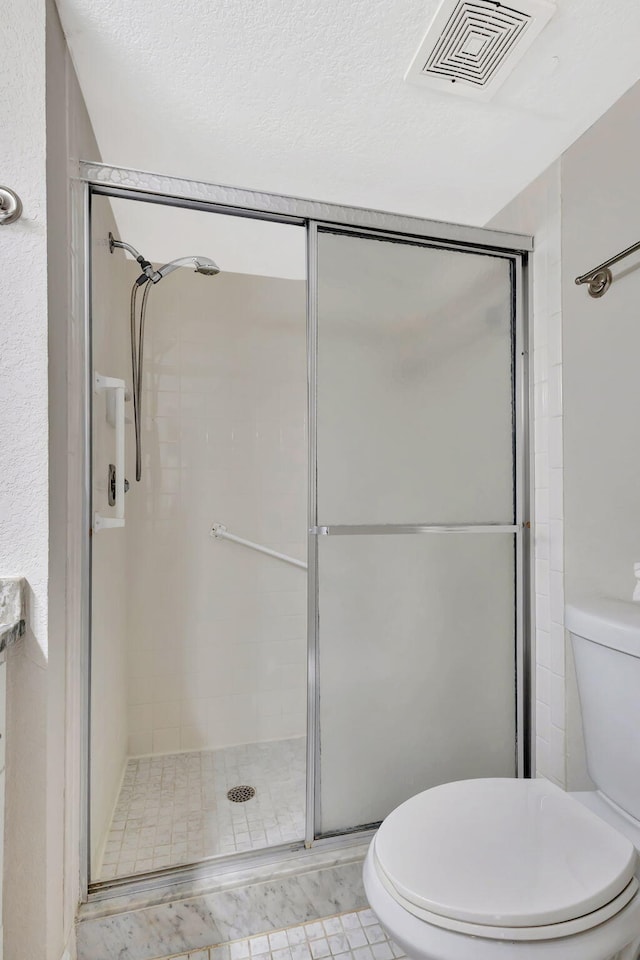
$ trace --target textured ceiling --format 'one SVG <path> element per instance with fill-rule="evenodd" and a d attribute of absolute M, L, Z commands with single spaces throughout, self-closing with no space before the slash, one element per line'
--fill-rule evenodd
<path fill-rule="evenodd" d="M 636 0 L 559 0 L 556 15 L 490 103 L 481 103 L 405 84 L 403 75 L 438 4 L 436 0 L 152 0 L 57 0 L 104 162 L 155 172 L 471 224 L 484 224 L 558 155 L 640 77 L 640 3 Z"/>

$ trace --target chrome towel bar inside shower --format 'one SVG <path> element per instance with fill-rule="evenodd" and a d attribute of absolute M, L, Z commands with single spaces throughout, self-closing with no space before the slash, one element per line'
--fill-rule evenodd
<path fill-rule="evenodd" d="M 614 264 L 625 258 L 640 249 L 640 242 L 636 242 L 616 255 L 605 261 L 584 274 L 575 278 L 575 282 L 578 286 L 587 282 L 589 295 L 595 298 L 598 298 L 604 295 L 613 281 L 613 276 L 609 268 Z"/>
<path fill-rule="evenodd" d="M 214 523 L 209 534 L 216 539 L 225 539 L 247 547 L 261 553 L 268 555 L 302 569 L 307 570 L 307 563 L 249 540 L 228 532 L 226 527 L 222 524 L 218 523 Z"/>

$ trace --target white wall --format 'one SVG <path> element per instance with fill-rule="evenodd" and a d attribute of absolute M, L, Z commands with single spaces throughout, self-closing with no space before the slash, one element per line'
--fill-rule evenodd
<path fill-rule="evenodd" d="M 638 240 L 640 231 L 640 193 L 638 189 L 640 84 L 635 86 L 565 153 L 562 159 L 562 223 L 564 356 L 566 552 L 566 596 L 571 603 L 587 593 L 631 599 L 634 586 L 633 563 L 640 560 L 640 443 L 637 419 L 640 402 L 640 285 L 637 255 L 612 268 L 616 281 L 602 299 L 590 298 L 585 286 L 577 287 L 573 278 Z M 570 785 L 585 785 L 580 714 L 571 674 L 568 755 Z"/>
<path fill-rule="evenodd" d="M 574 789 L 593 788 L 586 767 L 579 700 L 571 647 L 565 640 L 563 625 L 564 582 L 568 603 L 592 594 L 631 598 L 634 586 L 633 565 L 640 557 L 640 513 L 638 506 L 640 447 L 636 441 L 639 381 L 640 327 L 637 321 L 638 281 L 637 258 L 613 268 L 617 280 L 602 300 L 590 298 L 585 287 L 576 286 L 573 278 L 637 240 L 640 209 L 636 178 L 640 154 L 637 117 L 640 106 L 640 85 L 636 85 L 580 138 L 549 171 L 512 202 L 491 224 L 504 228 L 535 233 L 534 272 L 535 486 L 536 490 L 535 563 L 537 666 L 536 711 L 538 772 Z"/>
<path fill-rule="evenodd" d="M 302 570 L 208 535 L 213 522 L 223 522 L 230 531 L 301 559 L 306 557 L 307 488 L 305 283 L 224 273 L 212 279 L 181 269 L 150 291 L 145 352 L 143 478 L 139 485 L 133 481 L 133 464 L 128 468 L 133 489 L 127 496 L 129 547 L 129 751 L 132 755 L 221 746 L 301 735 L 305 733 L 306 659 L 306 577 Z M 128 300 L 123 299 L 116 323 L 128 323 Z M 304 248 L 304 232 L 293 227 L 300 245 Z"/>
<path fill-rule="evenodd" d="M 0 448 L 0 481 L 2 493 L 2 524 L 0 530 L 0 566 L 4 575 L 24 575 L 30 584 L 28 632 L 8 661 L 8 724 L 5 873 L 11 880 L 4 888 L 5 957 L 44 957 L 46 920 L 46 718 L 48 634 L 47 627 L 48 529 L 47 259 L 45 91 L 45 5 L 43 0 L 11 0 L 3 6 L 3 29 L 6 47 L 0 63 L 0 93 L 1 111 L 0 164 L 3 182 L 17 191 L 24 201 L 24 217 L 15 225 L 0 228 L 0 256 L 2 264 L 2 285 L 0 341 L 0 409 L 2 441 Z"/>
<path fill-rule="evenodd" d="M 534 235 L 535 248 L 532 258 L 532 291 L 531 346 L 533 350 L 532 431 L 534 522 L 533 526 L 535 635 L 535 750 L 536 772 L 564 786 L 566 781 L 565 760 L 565 656 L 563 554 L 563 456 L 562 443 L 563 421 L 562 391 L 563 357 L 562 348 L 560 212 L 560 164 L 555 163 L 489 223 L 491 227 Z"/>
<path fill-rule="evenodd" d="M 636 85 L 565 154 L 562 161 L 563 209 L 564 314 L 567 520 L 567 593 L 571 600 L 592 592 L 630 599 L 634 586 L 633 563 L 640 558 L 640 446 L 638 438 L 640 327 L 638 316 L 640 281 L 637 255 L 613 268 L 616 281 L 602 299 L 589 298 L 586 287 L 575 286 L 573 278 L 637 240 L 640 230 L 640 195 L 637 178 L 640 144 L 637 120 L 640 103 L 640 85 Z"/>
<path fill-rule="evenodd" d="M 128 740 L 127 717 L 127 546 L 129 530 L 125 527 L 94 532 L 92 541 L 91 728 L 91 852 L 92 874 L 98 875 L 103 849 L 120 787 L 126 761 Z M 128 307 L 131 281 L 129 265 L 123 256 L 110 254 L 107 234 L 116 227 L 108 198 L 97 197 L 92 200 L 92 341 L 94 369 L 103 375 L 131 381 L 128 327 Z M 107 499 L 108 465 L 115 460 L 115 430 L 107 419 L 107 396 L 101 393 L 93 398 L 93 509 L 106 517 L 114 513 Z M 133 449 L 130 436 L 128 450 L 130 463 Z"/>
<path fill-rule="evenodd" d="M 11 653 L 8 664 L 7 743 L 7 802 L 5 836 L 5 871 L 11 882 L 5 886 L 5 956 L 58 959 L 73 935 L 73 920 L 78 899 L 79 799 L 79 704 L 77 631 L 68 630 L 65 600 L 72 563 L 68 559 L 67 478 L 78 440 L 67 421 L 67 350 L 71 333 L 70 257 L 73 241 L 69 211 L 70 182 L 68 178 L 70 157 L 98 155 L 53 4 L 41 0 L 9 1 L 3 8 L 3 32 L 7 44 L 0 64 L 1 152 L 2 181 L 17 190 L 24 202 L 24 217 L 16 224 L 0 229 L 0 253 L 3 263 L 0 368 L 2 427 L 0 470 L 2 490 L 2 525 L 0 533 L 0 564 L 3 574 L 25 575 L 30 584 L 28 634 Z"/>

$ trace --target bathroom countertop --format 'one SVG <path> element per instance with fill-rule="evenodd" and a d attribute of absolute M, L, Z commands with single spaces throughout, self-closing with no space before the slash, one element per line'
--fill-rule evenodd
<path fill-rule="evenodd" d="M 24 635 L 26 627 L 26 580 L 20 577 L 0 578 L 0 654 Z"/>

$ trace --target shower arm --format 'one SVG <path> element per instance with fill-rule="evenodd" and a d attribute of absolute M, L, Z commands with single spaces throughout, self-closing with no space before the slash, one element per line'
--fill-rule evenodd
<path fill-rule="evenodd" d="M 149 280 L 155 284 L 172 272 L 180 267 L 190 265 L 194 267 L 195 272 L 210 275 L 217 275 L 221 270 L 210 258 L 198 256 L 189 256 L 176 259 L 165 264 L 157 270 L 153 268 L 152 264 L 130 244 L 124 241 L 116 239 L 110 231 L 109 235 L 109 245 L 111 254 L 116 249 L 125 249 L 138 262 L 143 272 L 136 282 L 139 286 L 144 284 Z"/>
<path fill-rule="evenodd" d="M 123 249 L 130 253 L 133 258 L 138 262 L 143 272 L 136 282 L 140 285 L 151 279 L 154 283 L 161 279 L 161 275 L 154 271 L 151 263 L 130 244 L 124 241 L 116 239 L 111 232 L 108 233 L 110 253 L 114 253 L 114 249 Z"/>

